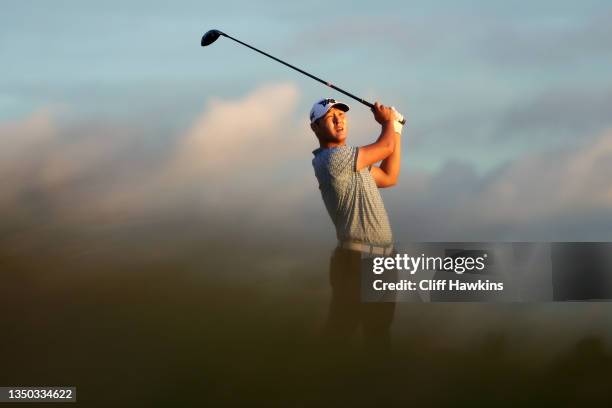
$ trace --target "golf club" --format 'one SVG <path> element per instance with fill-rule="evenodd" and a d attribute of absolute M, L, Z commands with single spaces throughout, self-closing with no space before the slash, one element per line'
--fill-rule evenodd
<path fill-rule="evenodd" d="M 226 37 L 236 42 L 249 48 L 289 67 L 323 84 L 351 98 L 356 100 L 372 109 L 375 108 L 373 104 L 346 91 L 332 84 L 298 68 L 271 55 L 226 34 L 218 30 L 214 29 L 205 33 L 201 41 L 201 46 L 207 46 L 213 43 L 221 36 Z M 403 118 L 400 123 L 404 125 L 406 121 Z"/>

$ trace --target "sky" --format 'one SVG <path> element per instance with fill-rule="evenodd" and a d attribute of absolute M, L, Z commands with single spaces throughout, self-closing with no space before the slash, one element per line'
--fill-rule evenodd
<path fill-rule="evenodd" d="M 371 143 L 379 131 L 368 109 L 281 65 L 223 38 L 206 49 L 198 44 L 203 33 L 215 27 L 369 100 L 395 106 L 407 119 L 402 153 L 403 167 L 398 187 L 382 193 L 398 240 L 610 240 L 612 208 L 612 75 L 612 5 L 605 1 L 490 2 L 476 1 L 346 2 L 160 2 L 5 1 L 0 16 L 0 140 L 0 211 L 26 224 L 41 212 L 57 222 L 87 223 L 189 210 L 211 225 L 239 221 L 246 231 L 272 230 L 282 235 L 324 236 L 333 243 L 333 230 L 322 205 L 310 163 L 311 151 L 317 147 L 306 118 L 311 105 L 319 97 L 332 96 L 349 102 L 349 144 Z"/>

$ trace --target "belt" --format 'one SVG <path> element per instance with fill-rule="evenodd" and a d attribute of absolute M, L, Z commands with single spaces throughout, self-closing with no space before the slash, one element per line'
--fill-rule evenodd
<path fill-rule="evenodd" d="M 340 248 L 352 250 L 370 254 L 375 255 L 390 255 L 393 251 L 393 245 L 383 246 L 379 246 L 363 243 L 351 241 L 338 241 L 338 247 Z"/>

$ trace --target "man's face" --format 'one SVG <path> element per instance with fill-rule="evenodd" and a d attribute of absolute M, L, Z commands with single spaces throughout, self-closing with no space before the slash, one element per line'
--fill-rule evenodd
<path fill-rule="evenodd" d="M 326 114 L 326 115 L 320 118 L 311 125 L 311 127 L 317 136 L 323 141 L 341 143 L 346 139 L 348 131 L 347 126 L 347 118 L 345 112 L 336 108 L 331 108 Z"/>

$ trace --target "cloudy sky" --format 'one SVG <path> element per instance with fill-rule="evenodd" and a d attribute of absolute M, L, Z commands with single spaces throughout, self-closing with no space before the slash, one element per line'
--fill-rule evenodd
<path fill-rule="evenodd" d="M 202 33 L 215 27 L 303 68 L 365 98 L 396 106 L 407 118 L 400 185 L 383 193 L 398 240 L 610 240 L 612 212 L 612 7 L 608 1 L 584 1 L 492 2 L 488 1 L 336 2 L 248 2 L 74 1 L 6 1 L 0 14 L 0 139 L 0 212 L 24 223 L 42 214 L 59 222 L 86 223 L 189 211 L 209 225 L 240 223 L 245 228 L 319 237 L 333 243 L 333 231 L 321 201 L 310 163 L 315 141 L 308 127 L 307 114 L 313 101 L 322 96 L 341 97 L 316 83 L 223 38 L 207 49 L 198 46 Z M 349 139 L 357 145 L 372 141 L 378 130 L 369 111 L 349 100 Z"/>

